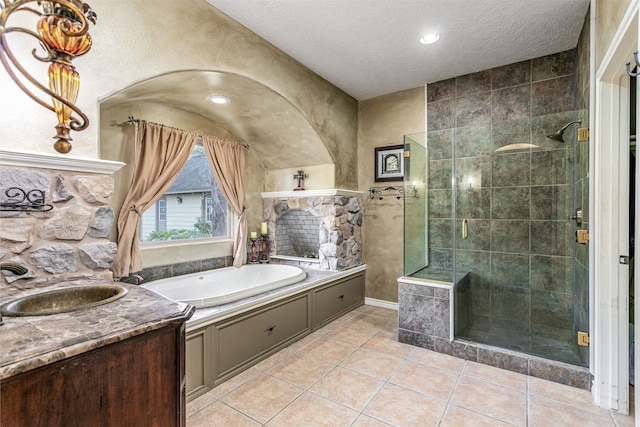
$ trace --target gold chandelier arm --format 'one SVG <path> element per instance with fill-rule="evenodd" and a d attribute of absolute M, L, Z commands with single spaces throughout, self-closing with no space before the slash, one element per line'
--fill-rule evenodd
<path fill-rule="evenodd" d="M 26 87 L 20 78 L 15 74 L 11 64 L 19 71 L 22 76 L 37 88 L 49 96 L 56 99 L 70 108 L 81 117 L 81 121 L 74 117 L 71 118 L 70 125 L 71 129 L 78 131 L 86 129 L 88 125 L 88 117 L 74 104 L 44 86 L 35 79 L 21 66 L 12 53 L 6 42 L 5 35 L 0 32 L 0 60 L 12 79 L 28 96 L 41 105 L 51 111 L 55 112 L 54 108 L 46 102 L 41 99 Z M 30 34 L 39 39 L 36 34 Z M 8 57 L 11 65 L 7 60 Z M 35 48 L 33 53 L 35 55 Z"/>
<path fill-rule="evenodd" d="M 6 34 L 13 32 L 26 34 L 33 37 L 37 39 L 40 44 L 42 49 L 46 51 L 46 56 L 38 56 L 36 47 L 32 50 L 32 54 L 34 58 L 42 62 L 49 62 L 54 59 L 55 59 L 56 53 L 47 47 L 47 46 L 43 39 L 36 33 L 32 31 L 22 28 L 18 28 L 10 27 L 5 29 L 0 28 L 0 35 L 3 35 L 2 43 L 0 41 L 0 49 L 9 50 L 8 44 L 4 36 Z M 15 64 L 17 61 L 11 61 Z"/>
<path fill-rule="evenodd" d="M 70 28 L 68 29 L 60 26 L 60 30 L 66 35 L 72 37 L 80 37 L 84 35 L 88 32 L 88 23 L 83 10 L 78 7 L 74 1 L 62 0 L 58 0 L 55 2 L 73 11 L 75 17 L 81 25 L 77 30 Z M 83 7 L 86 7 L 89 14 L 92 14 L 89 19 L 91 19 L 95 24 L 95 14 L 86 4 L 82 3 Z"/>
<path fill-rule="evenodd" d="M 68 153 L 71 149 L 69 130 L 80 131 L 86 129 L 89 123 L 88 117 L 75 105 L 77 99 L 80 82 L 80 76 L 71 62 L 77 56 L 84 55 L 91 47 L 91 38 L 88 33 L 88 22 L 96 23 L 96 15 L 89 5 L 80 0 L 0 0 L 0 61 L 16 85 L 32 99 L 45 108 L 56 113 L 58 119 L 54 148 L 61 153 Z M 40 54 L 36 47 L 30 52 L 36 60 L 50 64 L 48 70 L 49 88 L 38 82 L 18 61 L 9 47 L 7 37 L 8 33 L 21 33 L 35 38 L 45 52 Z M 36 24 L 37 32 L 22 27 L 8 27 L 7 22 L 10 16 L 19 10 L 39 16 Z M 53 104 L 43 101 L 44 95 L 51 97 Z M 32 8 L 27 4 L 36 4 L 42 11 Z"/>
<path fill-rule="evenodd" d="M 27 94 L 31 98 L 38 103 L 51 111 L 55 111 L 53 107 L 46 102 L 42 100 L 27 88 L 22 81 L 14 72 L 13 69 L 7 59 L 7 57 L 13 66 L 18 69 L 23 76 L 32 84 L 40 90 L 44 91 L 45 93 L 50 91 L 27 73 L 21 65 L 17 61 L 6 44 L 6 41 L 4 35 L 0 35 L 0 56 L 0 60 L 11 78 L 21 90 Z"/>

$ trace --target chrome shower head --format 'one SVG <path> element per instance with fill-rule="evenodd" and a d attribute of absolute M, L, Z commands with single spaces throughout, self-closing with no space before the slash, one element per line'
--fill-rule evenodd
<path fill-rule="evenodd" d="M 565 143 L 564 139 L 563 138 L 563 134 L 568 127 L 573 124 L 577 123 L 581 123 L 581 120 L 577 120 L 569 122 L 560 129 L 559 130 L 552 134 L 547 135 L 547 138 L 551 139 L 558 142 Z"/>

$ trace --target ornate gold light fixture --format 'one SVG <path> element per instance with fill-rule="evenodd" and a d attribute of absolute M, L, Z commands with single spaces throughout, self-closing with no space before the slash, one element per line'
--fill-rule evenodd
<path fill-rule="evenodd" d="M 96 23 L 96 15 L 88 5 L 80 0 L 60 0 L 54 1 L 32 0 L 0 0 L 0 60 L 14 82 L 31 98 L 46 108 L 56 113 L 58 121 L 54 147 L 59 153 L 68 153 L 71 149 L 70 130 L 81 131 L 88 127 L 88 118 L 75 104 L 79 92 L 80 77 L 72 63 L 73 58 L 84 54 L 90 50 L 92 42 L 88 32 L 88 22 Z M 27 34 L 36 38 L 47 54 L 42 57 L 37 55 L 36 48 L 31 53 L 37 60 L 51 63 L 48 70 L 49 88 L 45 87 L 30 75 L 18 62 L 7 44 L 7 34 L 14 32 Z M 7 26 L 7 21 L 12 14 L 19 11 L 33 13 L 40 17 L 36 25 L 37 32 L 24 28 Z M 44 101 L 25 86 L 25 80 L 52 98 L 52 105 Z M 74 112 L 80 117 L 75 117 Z"/>

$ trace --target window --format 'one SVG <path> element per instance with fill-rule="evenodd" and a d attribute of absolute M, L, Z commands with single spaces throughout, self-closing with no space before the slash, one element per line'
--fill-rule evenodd
<path fill-rule="evenodd" d="M 158 221 L 166 221 L 166 200 L 164 199 L 160 199 L 157 203 L 158 217 Z"/>
<path fill-rule="evenodd" d="M 205 200 L 205 219 L 208 223 L 209 222 L 213 221 L 213 216 L 214 218 L 213 211 L 213 199 L 210 197 L 206 197 Z"/>
<path fill-rule="evenodd" d="M 231 217 L 227 202 L 216 183 L 203 147 L 196 144 L 190 157 L 176 179 L 160 199 L 149 209 L 142 216 L 139 233 L 141 242 L 151 242 L 173 240 L 217 238 L 229 238 L 230 222 Z"/>

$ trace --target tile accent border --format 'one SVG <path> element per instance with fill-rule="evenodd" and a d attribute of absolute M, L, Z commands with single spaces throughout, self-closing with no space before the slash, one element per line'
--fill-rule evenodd
<path fill-rule="evenodd" d="M 140 275 L 144 279 L 143 284 L 155 280 L 161 279 L 199 272 L 233 266 L 233 256 L 229 256 L 210 258 L 165 265 L 144 268 L 141 272 L 132 273 Z"/>

